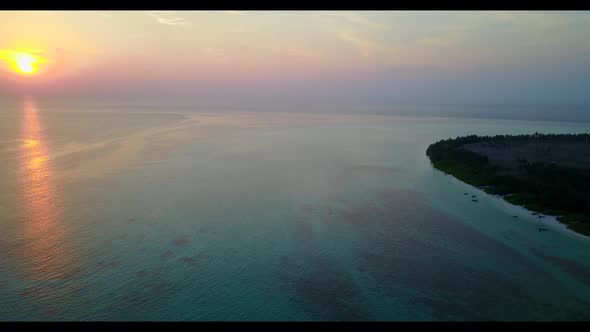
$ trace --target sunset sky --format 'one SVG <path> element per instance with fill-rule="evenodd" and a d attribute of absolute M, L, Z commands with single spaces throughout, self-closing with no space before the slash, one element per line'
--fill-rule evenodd
<path fill-rule="evenodd" d="M 20 12 L 2 11 L 0 15 L 0 88 L 3 94 L 33 93 L 63 95 L 143 94 L 152 91 L 170 94 L 233 96 L 289 96 L 324 97 L 345 96 L 349 98 L 468 101 L 504 100 L 514 102 L 588 103 L 590 80 L 590 12 L 350 12 L 298 11 L 272 12 L 196 11 L 158 12 L 141 11 L 125 12 L 72 11 L 62 12 Z M 10 54 L 17 51 L 35 55 L 44 61 L 35 64 L 37 71 L 27 76 L 15 70 Z"/>

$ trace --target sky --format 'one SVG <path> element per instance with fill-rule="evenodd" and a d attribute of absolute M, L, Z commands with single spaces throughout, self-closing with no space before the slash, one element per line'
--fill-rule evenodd
<path fill-rule="evenodd" d="M 175 98 L 268 99 L 303 101 L 378 102 L 405 102 L 497 104 L 557 104 L 590 105 L 590 12 L 456 11 L 33 11 L 0 11 L 0 96 L 26 93 L 72 97 L 79 96 L 122 96 Z M 11 67 L 10 56 L 15 50 L 33 54 L 44 61 L 36 63 L 36 74 L 24 75 Z"/>

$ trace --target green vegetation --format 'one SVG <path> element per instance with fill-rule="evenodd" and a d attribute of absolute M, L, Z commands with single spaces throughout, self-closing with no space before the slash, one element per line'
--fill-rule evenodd
<path fill-rule="evenodd" d="M 489 157 L 463 148 L 467 144 L 483 142 L 493 146 L 505 146 L 526 140 L 533 140 L 543 142 L 590 142 L 590 134 L 564 135 L 543 135 L 537 133 L 533 135 L 500 136 L 478 136 L 474 135 L 443 140 L 430 145 L 426 152 L 434 167 L 467 183 L 478 187 L 491 194 L 501 195 L 509 202 L 543 214 L 558 216 L 559 221 L 566 224 L 571 230 L 590 236 L 590 173 L 588 169 L 564 167 L 555 161 L 548 163 L 537 162 L 533 163 L 528 162 L 525 157 L 515 156 L 518 163 L 515 171 L 500 167 L 490 162 Z M 579 158 L 588 158 L 584 155 Z"/>

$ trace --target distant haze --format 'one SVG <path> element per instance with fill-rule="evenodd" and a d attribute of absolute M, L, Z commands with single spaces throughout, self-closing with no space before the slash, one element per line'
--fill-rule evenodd
<path fill-rule="evenodd" d="M 19 78 L 0 59 L 0 98 L 30 94 L 46 98 L 109 100 L 123 100 L 129 103 L 209 105 L 278 109 L 282 105 L 292 110 L 359 111 L 413 115 L 440 115 L 579 120 L 590 120 L 590 41 L 590 12 L 451 12 L 362 11 L 256 12 L 213 11 L 121 12 L 16 12 L 0 11 L 0 50 L 25 49 L 36 50 L 48 60 L 42 76 Z"/>

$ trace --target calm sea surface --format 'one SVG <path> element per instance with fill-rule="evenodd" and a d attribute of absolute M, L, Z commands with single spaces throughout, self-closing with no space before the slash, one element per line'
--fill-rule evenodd
<path fill-rule="evenodd" d="M 175 112 L 153 109 L 142 111 L 45 108 L 32 98 L 0 110 L 0 320 L 471 320 L 590 320 L 590 239 L 572 233 L 550 220 L 541 220 L 433 169 L 424 153 L 427 146 L 440 139 L 469 134 L 565 133 L 590 131 L 589 123 L 575 123 L 357 115 L 195 111 Z M 541 224 L 550 231 L 537 232 Z"/>

